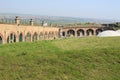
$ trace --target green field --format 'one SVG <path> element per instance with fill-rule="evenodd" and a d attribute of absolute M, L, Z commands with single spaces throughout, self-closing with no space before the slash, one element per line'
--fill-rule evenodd
<path fill-rule="evenodd" d="M 73 38 L 66 39 L 62 39 L 47 41 L 43 41 L 31 43 L 16 43 L 0 45 L 0 80 L 120 80 L 120 37 L 102 38 L 93 37 L 90 37 L 86 38 L 79 38 L 71 39 Z"/>

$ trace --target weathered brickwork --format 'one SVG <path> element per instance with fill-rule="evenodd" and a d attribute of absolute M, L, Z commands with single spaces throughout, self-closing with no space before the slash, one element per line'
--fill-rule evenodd
<path fill-rule="evenodd" d="M 69 37 L 83 37 L 96 35 L 100 32 L 102 32 L 102 28 L 101 30 L 100 26 L 94 26 L 82 27 L 78 26 L 80 27 L 74 27 L 76 26 L 72 27 L 60 28 L 48 26 L 34 26 L 34 23 L 32 19 L 30 21 L 30 25 L 28 26 L 20 25 L 20 21 L 18 17 L 16 17 L 15 20 L 15 24 L 12 25 L 8 24 L 0 24 L 0 44 L 10 43 L 19 42 L 33 42 L 43 40 L 49 40 L 59 38 L 66 37 L 64 38 Z"/>
<path fill-rule="evenodd" d="M 91 36 L 95 36 L 104 30 L 100 29 L 102 28 L 98 26 L 90 26 L 92 27 L 89 26 L 87 27 L 69 27 L 61 29 L 61 33 L 59 34 L 63 35 L 60 37 L 84 37 Z"/>
<path fill-rule="evenodd" d="M 41 40 L 46 40 L 51 39 L 58 38 L 59 28 L 49 27 L 35 26 L 29 26 L 15 25 L 1 24 L 0 25 L 0 43 L 2 44 L 6 43 L 21 42 L 25 42 L 23 41 L 29 42 Z"/>

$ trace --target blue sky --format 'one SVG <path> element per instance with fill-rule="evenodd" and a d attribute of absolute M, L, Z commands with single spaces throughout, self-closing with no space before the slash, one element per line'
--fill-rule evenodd
<path fill-rule="evenodd" d="M 75 17 L 90 18 L 107 19 L 113 19 L 120 20 L 120 0 L 0 0 L 0 13 L 12 13 L 29 14 L 41 15 L 58 16 L 64 16 Z"/>

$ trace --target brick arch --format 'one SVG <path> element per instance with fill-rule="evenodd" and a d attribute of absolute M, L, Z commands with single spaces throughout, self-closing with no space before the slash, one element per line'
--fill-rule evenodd
<path fill-rule="evenodd" d="M 94 30 L 92 29 L 88 29 L 86 32 L 87 36 L 91 36 L 94 35 Z"/>
<path fill-rule="evenodd" d="M 49 34 L 52 34 L 52 31 L 49 31 Z"/>
<path fill-rule="evenodd" d="M 102 29 L 96 29 L 96 35 L 98 35 L 101 31 L 102 33 Z"/>
<path fill-rule="evenodd" d="M 39 35 L 39 40 L 43 40 L 44 34 L 43 36 L 43 32 L 40 32 Z"/>
<path fill-rule="evenodd" d="M 48 35 L 51 35 L 51 31 L 50 32 L 49 30 Z"/>
<path fill-rule="evenodd" d="M 13 34 L 17 37 L 19 37 L 16 35 L 18 34 L 14 32 L 10 32 L 9 35 L 12 33 Z"/>
<path fill-rule="evenodd" d="M 7 43 L 12 43 L 16 42 L 16 41 L 18 37 L 15 32 L 10 32 L 8 36 L 7 37 Z"/>
<path fill-rule="evenodd" d="M 23 42 L 24 34 L 23 32 L 20 32 L 18 36 L 19 36 L 19 42 Z"/>
<path fill-rule="evenodd" d="M 52 38 L 53 38 L 55 34 L 53 30 L 51 33 Z"/>
<path fill-rule="evenodd" d="M 39 32 L 39 35 L 43 35 L 43 32 Z"/>
<path fill-rule="evenodd" d="M 25 33 L 25 37 L 28 33 L 32 35 L 32 32 L 28 31 L 26 32 Z"/>
<path fill-rule="evenodd" d="M 46 30 L 44 34 L 44 39 L 47 39 L 48 37 L 48 32 Z"/>
<path fill-rule="evenodd" d="M 32 37 L 32 41 L 34 41 L 34 42 L 38 40 L 38 33 L 36 32 L 34 32 Z"/>
<path fill-rule="evenodd" d="M 67 31 L 67 35 L 68 37 L 75 36 L 75 30 L 71 29 L 70 29 L 68 30 Z"/>
<path fill-rule="evenodd" d="M 78 29 L 77 32 L 77 36 L 79 37 L 83 37 L 85 35 L 85 31 L 82 29 Z"/>
<path fill-rule="evenodd" d="M 51 38 L 52 36 L 52 32 L 50 30 L 48 33 L 48 38 Z"/>
<path fill-rule="evenodd" d="M 21 34 L 24 35 L 24 32 L 19 32 L 18 36 L 19 35 Z"/>
<path fill-rule="evenodd" d="M 25 41 L 27 42 L 31 42 L 32 33 L 31 32 L 27 32 L 25 36 Z"/>
<path fill-rule="evenodd" d="M 0 32 L 0 44 L 4 43 L 3 42 L 3 36 Z"/>
<path fill-rule="evenodd" d="M 38 32 L 34 32 L 33 34 L 37 33 L 36 34 L 38 35 L 39 33 Z"/>
<path fill-rule="evenodd" d="M 43 35 L 43 32 L 40 32 L 39 35 Z"/>
<path fill-rule="evenodd" d="M 53 37 L 55 34 L 55 32 L 53 30 L 52 33 Z"/>

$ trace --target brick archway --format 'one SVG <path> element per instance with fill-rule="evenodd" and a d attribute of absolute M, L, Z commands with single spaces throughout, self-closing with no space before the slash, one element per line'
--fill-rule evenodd
<path fill-rule="evenodd" d="M 44 34 L 44 39 L 47 40 L 48 36 L 48 32 L 46 31 Z"/>
<path fill-rule="evenodd" d="M 93 29 L 89 29 L 86 31 L 87 35 L 87 36 L 91 36 L 94 35 L 94 30 Z"/>
<path fill-rule="evenodd" d="M 43 40 L 44 36 L 43 37 L 43 32 L 40 32 L 39 35 L 39 40 Z"/>
<path fill-rule="evenodd" d="M 23 42 L 23 33 L 20 33 L 19 36 L 19 42 Z"/>
<path fill-rule="evenodd" d="M 85 31 L 83 29 L 79 29 L 78 31 L 77 29 L 77 36 L 79 37 L 83 37 L 85 35 Z"/>
<path fill-rule="evenodd" d="M 7 43 L 12 43 L 16 42 L 17 38 L 16 34 L 13 32 L 11 32 L 7 38 Z"/>
<path fill-rule="evenodd" d="M 67 33 L 68 35 L 66 36 L 71 37 L 75 36 L 75 31 L 71 29 L 67 31 Z"/>
<path fill-rule="evenodd" d="M 31 42 L 31 34 L 32 33 L 28 32 L 25 37 L 25 41 L 27 42 Z"/>
<path fill-rule="evenodd" d="M 36 31 L 33 35 L 32 40 L 34 42 L 38 40 L 38 35 Z"/>
<path fill-rule="evenodd" d="M 48 38 L 52 38 L 52 32 L 50 31 L 48 35 Z"/>

